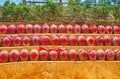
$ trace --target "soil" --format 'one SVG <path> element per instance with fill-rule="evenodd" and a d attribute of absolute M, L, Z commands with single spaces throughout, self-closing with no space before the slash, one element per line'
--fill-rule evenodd
<path fill-rule="evenodd" d="M 54 61 L 50 62 L 41 62 L 38 61 L 34 62 L 24 62 L 14 63 L 4 64 L 0 64 L 0 79 L 120 79 L 120 63 L 118 62 L 99 62 L 101 61 L 93 62 L 52 62 Z"/>

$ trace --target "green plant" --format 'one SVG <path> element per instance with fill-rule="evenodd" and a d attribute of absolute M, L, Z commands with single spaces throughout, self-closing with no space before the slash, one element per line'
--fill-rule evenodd
<path fill-rule="evenodd" d="M 52 21 L 56 20 L 57 17 L 62 16 L 62 11 L 63 7 L 58 4 L 52 2 L 52 0 L 47 0 L 47 3 L 45 5 L 41 6 L 41 8 L 44 20 L 48 21 Z"/>
<path fill-rule="evenodd" d="M 10 5 L 10 3 L 6 1 L 7 2 L 3 5 L 5 6 L 2 6 L 2 20 L 6 21 L 11 20 L 12 20 L 12 13 L 15 11 L 13 9 L 15 5 L 16 4 L 12 3 Z"/>
<path fill-rule="evenodd" d="M 112 8 L 112 13 L 115 18 L 115 20 L 120 20 L 120 6 L 118 5 L 114 6 Z"/>
<path fill-rule="evenodd" d="M 2 21 L 2 6 L 0 6 L 0 21 Z"/>
<path fill-rule="evenodd" d="M 107 6 L 109 5 L 105 6 L 97 6 L 93 7 L 89 5 L 89 4 L 93 2 L 93 0 L 87 0 L 85 1 L 83 6 L 79 5 L 78 5 L 81 1 L 79 3 L 79 0 L 69 0 L 68 2 L 68 6 L 62 6 L 53 2 L 53 0 L 46 0 L 47 3 L 43 5 L 34 5 L 36 4 L 29 6 L 21 4 L 16 5 L 15 3 L 10 3 L 9 0 L 7 0 L 5 4 L 2 6 L 0 6 L 0 21 L 25 21 L 30 22 L 34 21 L 45 22 L 55 21 L 70 22 L 88 21 L 107 21 L 108 22 L 112 21 L 113 23 L 114 19 L 110 19 L 108 20 L 109 14 L 113 16 L 113 18 L 115 18 L 115 21 L 119 22 L 120 20 L 120 7 L 119 5 Z"/>
<path fill-rule="evenodd" d="M 107 17 L 109 12 L 110 12 L 109 8 L 105 6 L 95 6 L 97 7 L 92 7 L 92 12 L 91 10 L 92 14 L 91 12 L 93 18 L 96 19 L 102 20 L 106 20 Z"/>

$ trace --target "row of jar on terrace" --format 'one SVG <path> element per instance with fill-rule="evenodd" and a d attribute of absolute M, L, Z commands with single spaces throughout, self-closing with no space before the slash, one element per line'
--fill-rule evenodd
<path fill-rule="evenodd" d="M 72 35 L 68 35 L 70 36 L 64 35 L 59 35 L 61 36 L 55 35 L 50 35 L 52 36 L 44 35 L 36 36 L 38 35 L 28 36 L 30 35 L 26 36 L 23 36 L 25 35 L 21 36 L 17 35 L 18 36 L 11 36 L 7 35 L 5 36 L 1 36 L 0 39 L 0 45 L 5 47 L 14 46 L 31 46 L 35 45 L 33 46 L 42 45 L 54 45 L 58 46 L 56 45 L 69 46 L 119 46 L 120 44 L 120 36 L 104 35 L 100 36 L 102 35 L 95 35 L 97 36 L 93 35 L 89 36 L 79 35 L 80 36 Z"/>
<path fill-rule="evenodd" d="M 24 33 L 91 33 L 106 34 L 119 34 L 120 32 L 120 27 L 118 26 L 105 26 L 101 25 L 97 26 L 95 25 L 91 25 L 89 26 L 85 24 L 83 25 L 79 25 L 77 24 L 73 25 L 69 24 L 65 25 L 62 24 L 58 25 L 53 24 L 51 25 L 45 24 L 41 25 L 37 24 L 34 25 L 30 24 L 25 24 L 27 25 L 22 24 L 14 25 L 12 24 L 7 26 L 5 25 L 0 25 L 0 33 L 3 34 L 9 34 Z"/>
<path fill-rule="evenodd" d="M 10 51 L 6 50 L 8 49 L 5 50 L 5 49 L 0 52 L 0 62 L 12 62 L 27 61 L 39 61 L 37 60 L 46 61 L 98 61 L 96 60 L 102 61 L 106 61 L 104 60 L 111 61 L 116 61 L 114 60 L 120 61 L 120 49 L 114 49 L 116 50 L 111 49 L 107 49 L 105 50 L 101 49 L 95 50 L 96 49 L 91 49 L 87 50 L 83 49 L 75 50 L 77 49 L 71 49 L 69 50 L 65 48 L 61 48 L 57 49 L 59 48 L 55 49 L 55 48 L 46 49 L 43 48 L 39 50 L 37 49 L 30 49 L 32 50 L 24 49 L 19 50 L 17 49 L 13 49 Z"/>

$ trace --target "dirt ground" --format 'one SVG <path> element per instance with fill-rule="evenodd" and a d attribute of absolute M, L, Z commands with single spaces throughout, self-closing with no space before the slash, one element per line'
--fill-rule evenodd
<path fill-rule="evenodd" d="M 33 61 L 26 61 L 28 62 L 24 62 L 8 63 L 0 64 L 0 79 L 120 79 L 120 62 L 118 61 L 119 62 L 105 61 L 107 62 L 103 61 L 98 61 L 92 62 L 92 61 L 87 62 L 87 61 L 85 62 L 81 61 L 69 62 L 71 61 L 67 62 L 68 61 L 64 62 L 59 61 L 53 62 L 51 61 L 47 62 L 37 61 L 31 62 Z"/>

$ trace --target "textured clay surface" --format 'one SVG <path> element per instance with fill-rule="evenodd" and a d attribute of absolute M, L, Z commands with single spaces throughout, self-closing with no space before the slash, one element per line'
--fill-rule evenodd
<path fill-rule="evenodd" d="M 120 79 L 120 62 L 115 62 L 105 61 L 107 62 L 98 61 L 92 62 L 92 61 L 87 62 L 83 61 L 85 62 L 79 61 L 72 62 L 68 61 L 70 62 L 65 61 L 67 62 L 64 62 L 60 61 L 62 62 L 56 61 L 57 62 L 50 61 L 48 62 L 34 61 L 35 62 L 31 61 L 27 62 L 29 61 L 25 62 L 21 62 L 9 63 L 1 63 L 0 66 L 0 79 Z"/>

